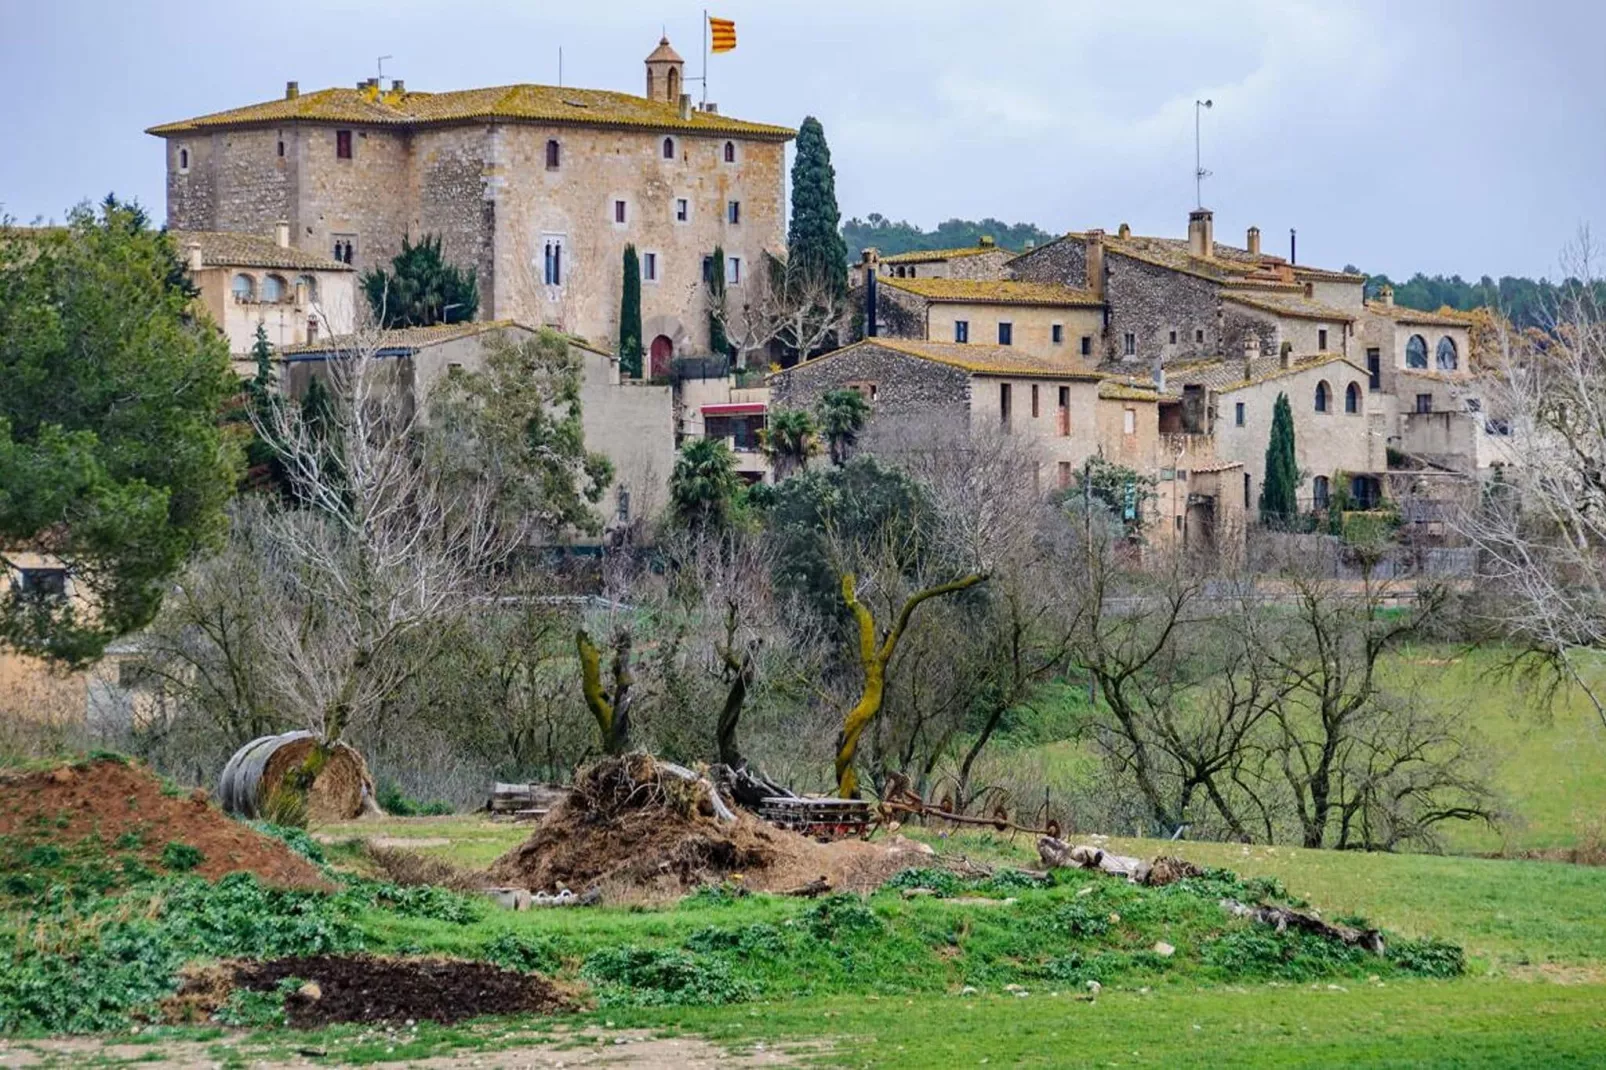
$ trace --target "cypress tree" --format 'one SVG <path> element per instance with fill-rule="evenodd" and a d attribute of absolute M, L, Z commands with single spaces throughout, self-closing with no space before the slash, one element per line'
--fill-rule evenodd
<path fill-rule="evenodd" d="M 708 262 L 708 274 L 705 280 L 708 291 L 710 352 L 714 354 L 729 354 L 730 346 L 726 326 L 725 260 L 722 246 L 716 246 Z"/>
<path fill-rule="evenodd" d="M 1291 407 L 1286 393 L 1279 393 L 1275 403 L 1271 432 L 1266 454 L 1263 482 L 1259 505 L 1262 523 L 1274 527 L 1287 527 L 1297 516 L 1296 492 L 1300 479 L 1295 457 L 1295 437 Z"/>
<path fill-rule="evenodd" d="M 797 138 L 795 159 L 791 174 L 792 189 L 791 216 L 788 238 L 788 255 L 791 263 L 808 277 L 825 277 L 836 295 L 844 294 L 847 288 L 847 249 L 839 229 L 840 215 L 835 192 L 835 177 L 823 128 L 816 118 L 809 116 L 802 123 Z"/>
<path fill-rule="evenodd" d="M 641 278 L 637 251 L 633 244 L 626 244 L 623 256 L 623 281 L 620 317 L 619 356 L 622 374 L 638 379 L 642 374 L 642 354 Z"/>

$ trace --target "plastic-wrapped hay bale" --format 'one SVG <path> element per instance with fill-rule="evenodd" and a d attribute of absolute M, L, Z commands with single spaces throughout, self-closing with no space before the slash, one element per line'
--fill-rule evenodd
<path fill-rule="evenodd" d="M 238 750 L 224 767 L 219 781 L 219 800 L 228 812 L 251 818 L 261 817 L 269 800 L 291 774 L 303 768 L 319 743 L 312 732 L 302 730 L 255 739 Z M 341 742 L 332 748 L 316 772 L 306 793 L 306 817 L 317 823 L 346 820 L 377 810 L 373 780 L 360 753 Z"/>

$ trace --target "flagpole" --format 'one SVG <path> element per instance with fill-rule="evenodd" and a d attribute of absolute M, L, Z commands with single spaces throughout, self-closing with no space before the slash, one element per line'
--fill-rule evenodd
<path fill-rule="evenodd" d="M 709 42 L 709 20 L 706 9 L 703 9 L 703 29 L 704 47 L 702 85 L 702 104 L 706 107 L 707 99 L 707 89 Z"/>

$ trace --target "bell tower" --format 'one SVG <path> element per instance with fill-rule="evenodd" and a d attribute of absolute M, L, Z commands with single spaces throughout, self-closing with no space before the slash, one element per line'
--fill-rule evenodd
<path fill-rule="evenodd" d="M 660 40 L 657 48 L 646 58 L 646 99 L 674 104 L 678 102 L 682 89 L 684 60 L 671 46 L 666 36 Z"/>

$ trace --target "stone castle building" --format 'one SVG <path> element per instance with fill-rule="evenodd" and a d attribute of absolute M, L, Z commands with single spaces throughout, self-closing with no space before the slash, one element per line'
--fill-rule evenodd
<path fill-rule="evenodd" d="M 706 350 L 708 342 L 703 296 L 705 263 L 718 245 L 725 251 L 727 284 L 738 289 L 766 252 L 785 248 L 785 147 L 794 130 L 725 116 L 712 104 L 695 108 L 683 88 L 683 62 L 665 38 L 646 59 L 643 94 L 526 84 L 440 93 L 409 90 L 401 80 L 306 92 L 290 81 L 282 98 L 158 126 L 147 131 L 167 142 L 167 224 L 175 230 L 266 235 L 285 221 L 291 249 L 361 269 L 387 264 L 406 239 L 439 234 L 446 259 L 478 272 L 481 317 L 554 326 L 609 349 L 616 347 L 624 247 L 634 243 L 641 263 L 644 346 L 659 370 L 682 349 Z"/>

